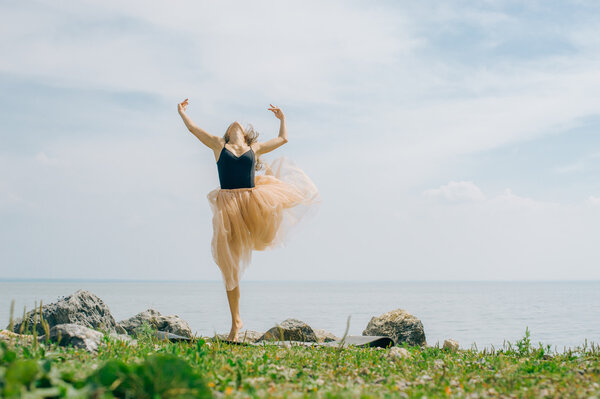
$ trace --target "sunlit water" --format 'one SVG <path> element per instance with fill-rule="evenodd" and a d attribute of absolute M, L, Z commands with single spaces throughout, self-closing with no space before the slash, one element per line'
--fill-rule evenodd
<path fill-rule="evenodd" d="M 443 343 L 444 339 L 451 338 L 457 340 L 462 348 L 501 348 L 505 342 L 513 343 L 523 337 L 528 326 L 533 344 L 550 344 L 553 351 L 562 351 L 566 347 L 582 346 L 585 341 L 600 343 L 600 282 L 314 282 L 270 282 L 242 281 L 240 310 L 245 324 L 243 329 L 264 331 L 287 318 L 300 319 L 315 328 L 322 328 L 340 336 L 344 333 L 348 316 L 350 316 L 349 335 L 360 335 L 371 317 L 398 308 L 405 309 L 422 320 L 428 344 Z M 222 281 L 200 282 L 83 282 L 62 281 L 42 282 L 5 281 L 0 283 L 0 327 L 6 327 L 9 321 L 10 303 L 15 299 L 15 316 L 22 315 L 24 306 L 31 310 L 36 302 L 50 303 L 79 289 L 86 289 L 99 296 L 109 307 L 116 320 L 122 320 L 151 307 L 165 314 L 177 314 L 188 322 L 195 333 L 203 336 L 229 332 L 230 314 Z"/>

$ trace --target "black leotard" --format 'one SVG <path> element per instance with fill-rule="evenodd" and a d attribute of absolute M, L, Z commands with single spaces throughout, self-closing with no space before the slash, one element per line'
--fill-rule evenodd
<path fill-rule="evenodd" d="M 239 157 L 236 156 L 224 146 L 217 162 L 218 171 L 221 189 L 250 188 L 255 186 L 255 156 L 254 152 L 251 148 Z"/>

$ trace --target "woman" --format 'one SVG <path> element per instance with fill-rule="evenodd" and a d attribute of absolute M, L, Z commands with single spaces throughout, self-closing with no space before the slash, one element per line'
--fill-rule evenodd
<path fill-rule="evenodd" d="M 245 130 L 237 120 L 229 126 L 223 137 L 212 135 L 195 125 L 185 113 L 188 102 L 186 98 L 178 107 L 178 111 L 189 131 L 214 152 L 220 183 L 220 187 L 209 192 L 207 196 L 213 215 L 213 236 L 211 244 L 212 255 L 222 274 L 232 316 L 232 326 L 227 340 L 237 341 L 237 335 L 243 324 L 239 311 L 239 281 L 250 262 L 253 250 L 264 250 L 284 246 L 289 236 L 290 229 L 295 225 L 321 202 L 319 191 L 307 175 L 289 159 L 281 157 L 269 164 L 265 164 L 265 174 L 254 174 L 264 166 L 258 156 L 272 151 L 288 142 L 285 117 L 281 109 L 272 105 L 269 109 L 280 121 L 279 136 L 263 142 L 256 141 L 258 135 L 251 126 Z"/>

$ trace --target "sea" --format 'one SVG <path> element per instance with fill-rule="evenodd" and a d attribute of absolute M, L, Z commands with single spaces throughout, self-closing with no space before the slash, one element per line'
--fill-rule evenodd
<path fill-rule="evenodd" d="M 243 281 L 240 286 L 240 311 L 244 324 L 242 331 L 246 329 L 263 332 L 288 318 L 300 319 L 313 327 L 327 330 L 340 337 L 346 332 L 350 335 L 361 335 L 371 318 L 396 309 L 404 309 L 422 321 L 428 345 L 443 344 L 445 339 L 457 340 L 461 348 L 478 350 L 507 348 L 525 337 L 527 330 L 532 346 L 548 348 L 555 352 L 600 344 L 600 281 L 297 281 Z M 69 281 L 58 280 L 20 281 L 0 281 L 0 329 L 9 325 L 13 300 L 15 318 L 22 316 L 24 310 L 30 310 L 40 303 L 47 304 L 83 288 L 99 296 L 108 306 L 117 322 L 150 308 L 155 309 L 165 315 L 177 315 L 188 322 L 193 332 L 200 336 L 212 336 L 216 333 L 228 333 L 231 323 L 231 317 L 224 285 L 221 281 Z"/>

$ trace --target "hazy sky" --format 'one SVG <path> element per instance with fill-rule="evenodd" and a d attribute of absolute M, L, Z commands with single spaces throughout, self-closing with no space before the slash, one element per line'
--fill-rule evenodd
<path fill-rule="evenodd" d="M 272 102 L 286 113 L 289 142 L 264 158 L 289 157 L 302 167 L 320 189 L 323 202 L 316 216 L 300 226 L 288 248 L 255 253 L 244 280 L 271 279 L 432 280 L 599 279 L 600 162 L 600 4 L 596 1 L 372 1 L 233 2 L 227 1 L 1 1 L 0 7 L 0 278 L 153 279 L 222 279 L 210 253 L 211 214 L 206 195 L 219 185 L 213 153 L 186 129 L 177 112 L 177 103 L 189 97 L 188 114 L 201 128 L 220 136 L 233 120 L 253 124 L 264 141 L 278 134 L 279 122 L 267 108 Z"/>

